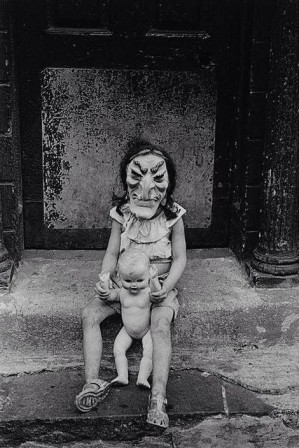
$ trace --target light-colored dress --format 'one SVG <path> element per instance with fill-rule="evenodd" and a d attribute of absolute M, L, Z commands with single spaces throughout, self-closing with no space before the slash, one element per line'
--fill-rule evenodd
<path fill-rule="evenodd" d="M 171 234 L 173 225 L 186 213 L 186 209 L 175 203 L 178 212 L 176 217 L 172 219 L 167 219 L 163 210 L 157 217 L 147 220 L 138 218 L 133 214 L 131 212 L 128 205 L 123 206 L 122 211 L 123 215 L 119 215 L 115 207 L 110 210 L 110 217 L 120 223 L 122 226 L 120 253 L 129 248 L 138 248 L 144 251 L 149 256 L 151 263 L 155 263 L 172 262 L 172 249 L 170 236 Z"/>
<path fill-rule="evenodd" d="M 172 260 L 172 255 L 171 234 L 173 226 L 187 211 L 176 202 L 174 205 L 177 211 L 177 217 L 168 220 L 163 210 L 158 216 L 148 220 L 137 218 L 130 210 L 128 205 L 124 205 L 121 210 L 124 215 L 119 215 L 115 207 L 110 210 L 110 217 L 120 223 L 122 227 L 120 253 L 129 248 L 138 248 L 144 251 L 149 257 L 151 263 L 157 267 L 162 265 L 166 268 L 162 270 L 163 274 L 158 276 L 161 283 L 166 279 L 170 268 Z M 177 296 L 178 291 L 175 287 L 161 304 L 153 304 L 151 308 L 158 307 L 170 307 L 173 311 L 173 321 L 176 317 L 180 306 Z M 120 314 L 120 304 L 110 302 L 109 305 L 113 310 Z M 112 281 L 119 286 L 119 281 L 118 274 L 116 273 L 112 277 Z M 162 271 L 158 267 L 158 272 Z"/>

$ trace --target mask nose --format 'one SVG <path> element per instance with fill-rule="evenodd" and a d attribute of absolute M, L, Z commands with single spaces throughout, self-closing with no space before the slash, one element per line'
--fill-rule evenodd
<path fill-rule="evenodd" d="M 151 190 L 153 189 L 155 185 L 153 181 L 152 177 L 149 173 L 147 174 L 146 174 L 142 180 L 141 185 L 142 188 L 141 197 L 142 200 L 147 200 L 151 199 L 150 194 L 151 194 Z"/>

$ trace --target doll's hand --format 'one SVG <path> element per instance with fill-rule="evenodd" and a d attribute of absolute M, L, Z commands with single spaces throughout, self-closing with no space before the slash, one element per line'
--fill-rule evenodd
<path fill-rule="evenodd" d="M 150 295 L 150 299 L 153 304 L 159 304 L 163 302 L 167 296 L 169 291 L 167 287 L 163 285 L 161 290 L 156 292 L 152 292 Z"/>

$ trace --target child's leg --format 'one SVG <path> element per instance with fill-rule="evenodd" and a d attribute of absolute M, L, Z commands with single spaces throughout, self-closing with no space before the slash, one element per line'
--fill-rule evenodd
<path fill-rule="evenodd" d="M 128 362 L 126 357 L 126 353 L 128 349 L 132 343 L 132 338 L 128 334 L 124 327 L 122 327 L 115 340 L 114 345 L 114 354 L 116 367 L 118 376 L 112 380 L 111 384 L 120 385 L 128 385 Z"/>
<path fill-rule="evenodd" d="M 143 356 L 140 364 L 140 368 L 136 384 L 139 386 L 144 386 L 142 387 L 150 388 L 150 385 L 148 381 L 148 378 L 152 370 L 152 359 L 153 347 L 151 334 L 150 330 L 149 330 L 142 339 L 143 351 Z"/>
<path fill-rule="evenodd" d="M 156 307 L 152 309 L 151 320 L 151 332 L 153 343 L 153 374 L 152 395 L 159 395 L 166 396 L 166 390 L 168 379 L 172 351 L 171 336 L 171 324 L 173 317 L 173 311 L 170 307 Z"/>
<path fill-rule="evenodd" d="M 96 298 L 82 310 L 83 342 L 83 349 L 85 372 L 85 385 L 83 390 L 76 398 L 76 405 L 80 411 L 85 412 L 89 411 L 105 398 L 108 391 L 109 384 L 108 382 L 99 380 L 99 373 L 102 351 L 102 339 L 100 327 L 100 323 L 105 320 L 108 316 L 113 315 L 115 311 L 98 298 Z"/>
<path fill-rule="evenodd" d="M 98 379 L 100 365 L 102 353 L 102 338 L 100 324 L 109 316 L 115 314 L 115 311 L 98 298 L 96 298 L 82 310 L 83 343 L 83 348 L 85 372 L 85 380 L 87 384 L 94 379 Z"/>
<path fill-rule="evenodd" d="M 151 315 L 151 331 L 153 343 L 153 372 L 152 391 L 147 418 L 148 423 L 162 427 L 167 428 L 169 424 L 169 419 L 166 410 L 166 406 L 167 402 L 166 397 L 166 388 L 168 380 L 172 350 L 171 339 L 171 324 L 175 311 L 167 306 L 161 306 L 159 307 L 153 307 Z"/>

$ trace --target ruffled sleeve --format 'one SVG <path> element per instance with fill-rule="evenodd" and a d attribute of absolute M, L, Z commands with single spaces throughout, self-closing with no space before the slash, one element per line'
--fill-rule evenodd
<path fill-rule="evenodd" d="M 186 212 L 186 208 L 185 210 L 183 207 L 176 203 L 174 203 L 178 210 L 178 215 L 174 218 L 166 221 L 167 228 L 171 228 Z"/>
<path fill-rule="evenodd" d="M 125 218 L 116 211 L 116 207 L 113 207 L 110 211 L 110 217 L 118 222 L 123 225 L 125 220 L 123 219 Z"/>

